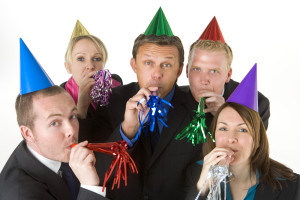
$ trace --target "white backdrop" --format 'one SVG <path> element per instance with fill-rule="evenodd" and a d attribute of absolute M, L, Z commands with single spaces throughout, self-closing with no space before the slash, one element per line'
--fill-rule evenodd
<path fill-rule="evenodd" d="M 0 0 L 0 90 L 1 94 L 0 103 L 0 171 L 14 149 L 21 140 L 21 136 L 17 125 L 14 107 L 15 98 L 19 92 L 19 40 L 20 36 L 55 83 L 59 84 L 67 80 L 69 76 L 64 68 L 64 54 L 69 40 L 77 19 L 79 19 L 91 34 L 98 36 L 104 42 L 107 47 L 109 55 L 107 66 L 112 72 L 120 75 L 125 84 L 137 80 L 129 64 L 134 40 L 140 33 L 144 32 L 157 10 L 161 6 L 175 35 L 181 37 L 187 55 L 190 44 L 198 38 L 212 18 L 216 16 L 226 42 L 232 47 L 234 55 L 232 67 L 234 80 L 241 81 L 254 64 L 258 62 L 258 89 L 271 101 L 271 114 L 268 131 L 271 157 L 285 164 L 300 174 L 300 161 L 299 157 L 300 147 L 300 132 L 298 128 L 300 108 L 299 98 L 300 50 L 300 31 L 299 26 L 300 13 L 296 1 L 287 0 L 283 2 L 254 0 L 250 1 L 238 1 L 226 0 L 204 1 L 144 0 L 93 0 L 80 1 L 76 0 L 51 1 L 27 0 Z M 178 84 L 187 86 L 188 82 L 184 72 L 179 79 Z"/>

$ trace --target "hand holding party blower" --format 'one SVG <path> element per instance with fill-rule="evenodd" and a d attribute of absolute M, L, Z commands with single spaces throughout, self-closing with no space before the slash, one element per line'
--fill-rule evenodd
<path fill-rule="evenodd" d="M 181 140 L 185 138 L 189 139 L 188 140 L 188 142 L 191 141 L 193 145 L 206 142 L 207 141 L 206 136 L 208 133 L 214 143 L 215 141 L 213 137 L 210 132 L 205 123 L 205 102 L 204 97 L 201 97 L 198 105 L 198 109 L 193 111 L 195 112 L 195 114 L 192 120 L 188 126 L 177 135 L 175 139 L 177 140 Z"/>
<path fill-rule="evenodd" d="M 117 184 L 119 189 L 121 177 L 125 182 L 125 186 L 127 186 L 127 163 L 132 173 L 137 173 L 138 175 L 138 171 L 135 164 L 133 160 L 130 156 L 127 151 L 128 146 L 126 141 L 117 141 L 119 142 L 99 143 L 88 143 L 86 147 L 91 150 L 111 155 L 115 156 L 109 168 L 105 174 L 105 176 L 103 184 L 103 192 L 107 181 L 111 175 L 114 169 L 116 168 L 116 170 L 113 183 L 112 185 L 112 189 L 114 189 L 114 185 Z M 76 146 L 78 144 L 73 144 L 72 147 Z"/>

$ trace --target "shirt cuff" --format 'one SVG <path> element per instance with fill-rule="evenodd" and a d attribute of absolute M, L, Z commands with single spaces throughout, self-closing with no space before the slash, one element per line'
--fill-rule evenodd
<path fill-rule="evenodd" d="M 81 184 L 81 187 L 87 190 L 91 191 L 100 195 L 104 197 L 106 197 L 106 188 L 104 188 L 104 192 L 102 192 L 103 187 L 101 186 L 97 186 L 85 185 Z"/>
<path fill-rule="evenodd" d="M 140 129 L 136 135 L 136 137 L 132 139 L 131 140 L 127 138 L 123 132 L 121 126 L 122 128 L 122 122 L 120 125 L 120 132 L 122 139 L 126 141 L 129 147 L 132 147 L 137 140 L 139 136 L 140 132 Z"/>

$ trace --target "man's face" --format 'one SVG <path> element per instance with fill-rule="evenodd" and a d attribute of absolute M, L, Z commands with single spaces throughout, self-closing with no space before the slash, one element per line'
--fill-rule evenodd
<path fill-rule="evenodd" d="M 177 79 L 180 75 L 182 71 L 182 66 L 179 66 L 179 54 L 178 49 L 174 46 L 159 46 L 155 44 L 146 43 L 139 47 L 136 57 L 136 59 L 132 58 L 131 63 L 132 68 L 137 75 L 138 83 L 141 88 L 158 87 L 158 96 L 163 99 L 172 89 Z"/>
<path fill-rule="evenodd" d="M 79 126 L 77 118 L 77 110 L 74 101 L 68 93 L 64 92 L 53 96 L 38 96 L 33 99 L 33 112 L 35 117 L 34 122 L 34 126 L 32 130 L 31 129 L 33 139 L 29 143 L 30 147 L 34 149 L 38 153 L 43 156 L 49 159 L 68 163 L 72 144 L 78 141 L 78 132 Z"/>
<path fill-rule="evenodd" d="M 227 62 L 228 62 L 224 51 L 208 51 L 197 48 L 194 51 L 193 56 L 191 61 L 191 65 L 187 70 L 187 76 L 189 79 L 190 89 L 196 101 L 200 102 L 199 101 L 203 93 L 208 92 L 213 92 L 221 95 L 223 91 L 225 83 L 229 82 L 232 73 L 232 69 L 227 70 Z"/>

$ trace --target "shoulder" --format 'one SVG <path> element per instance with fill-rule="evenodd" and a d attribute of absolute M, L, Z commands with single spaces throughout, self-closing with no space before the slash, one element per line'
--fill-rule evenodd
<path fill-rule="evenodd" d="M 190 87 L 187 85 L 183 86 L 179 86 L 180 89 L 185 92 L 189 92 L 190 91 Z"/>
<path fill-rule="evenodd" d="M 298 174 L 295 174 L 295 176 L 296 176 L 294 180 L 278 179 L 278 180 L 282 187 L 282 189 L 278 188 L 275 191 L 270 185 L 266 184 L 262 184 L 260 183 L 258 187 L 255 195 L 255 199 L 271 199 L 286 200 L 284 199 L 296 200 L 300 199 L 300 178 Z"/>
<path fill-rule="evenodd" d="M 131 83 L 117 87 L 116 87 L 112 89 L 112 94 L 110 95 L 115 96 L 128 96 L 128 95 L 133 93 L 135 94 L 138 90 L 139 87 L 137 82 L 133 82 Z"/>

